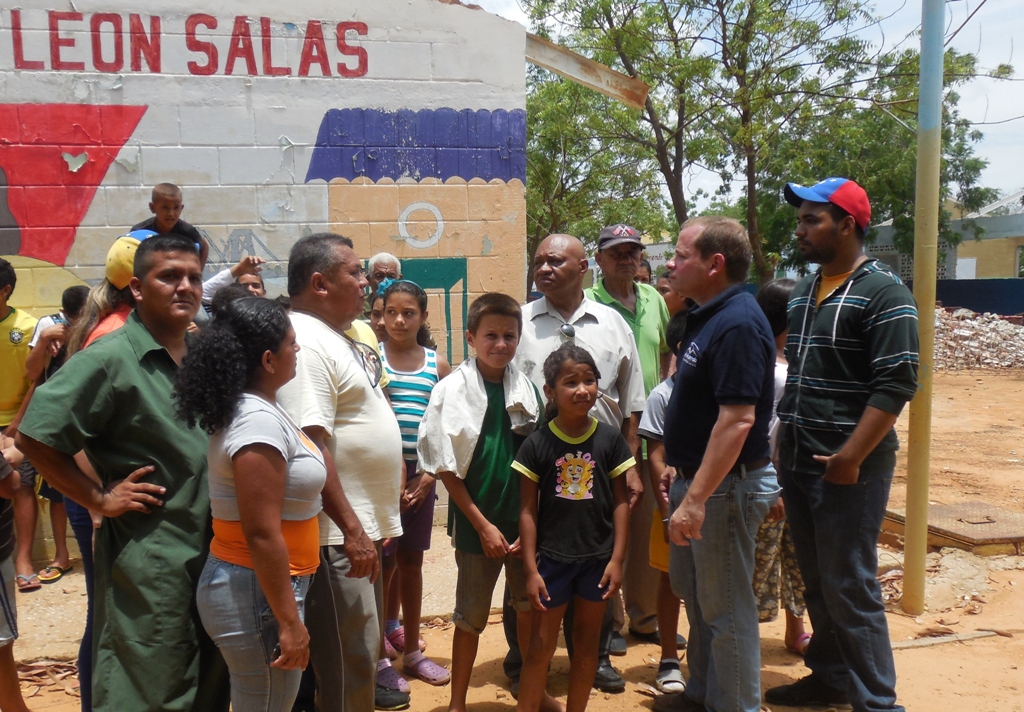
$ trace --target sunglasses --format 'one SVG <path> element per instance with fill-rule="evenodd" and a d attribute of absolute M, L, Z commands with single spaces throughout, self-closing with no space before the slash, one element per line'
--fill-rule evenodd
<path fill-rule="evenodd" d="M 381 358 L 379 353 L 371 346 L 362 342 L 356 341 L 346 336 L 346 337 L 360 355 L 363 364 L 364 370 L 371 384 L 371 388 L 375 388 L 379 385 L 382 375 L 383 367 Z"/>

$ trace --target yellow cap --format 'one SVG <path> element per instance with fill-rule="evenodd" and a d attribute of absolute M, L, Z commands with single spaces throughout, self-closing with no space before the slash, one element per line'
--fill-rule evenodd
<path fill-rule="evenodd" d="M 106 259 L 106 266 L 105 275 L 108 281 L 120 290 L 127 287 L 133 274 L 135 252 L 140 244 L 140 240 L 127 236 L 118 237 L 108 252 Z"/>

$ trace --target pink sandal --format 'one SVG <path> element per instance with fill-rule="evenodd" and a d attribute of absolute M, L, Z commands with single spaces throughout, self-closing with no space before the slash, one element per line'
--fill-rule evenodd
<path fill-rule="evenodd" d="M 406 694 L 410 693 L 410 687 L 407 681 L 393 666 L 389 665 L 377 671 L 376 678 L 377 685 L 393 690 L 397 690 Z"/>
<path fill-rule="evenodd" d="M 422 657 L 417 661 L 411 664 L 407 661 L 403 662 L 403 671 L 407 674 L 433 686 L 442 686 L 447 684 L 450 680 L 450 672 L 446 668 L 442 667 L 426 657 Z"/>
<path fill-rule="evenodd" d="M 785 647 L 791 652 L 800 656 L 804 656 L 811 640 L 811 635 L 805 632 L 798 637 L 794 645 L 790 646 L 788 643 Z"/>
<path fill-rule="evenodd" d="M 404 626 L 401 626 L 385 636 L 395 650 L 401 653 L 405 652 Z M 426 648 L 426 643 L 421 637 L 419 640 L 419 648 L 420 652 L 424 652 Z"/>
<path fill-rule="evenodd" d="M 393 661 L 397 659 L 399 654 L 396 650 L 392 645 L 389 639 L 385 635 L 384 640 L 384 644 L 385 654 L 388 659 Z"/>

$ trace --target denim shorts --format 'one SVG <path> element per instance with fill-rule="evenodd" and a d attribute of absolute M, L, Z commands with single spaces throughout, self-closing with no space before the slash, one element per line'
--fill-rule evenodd
<path fill-rule="evenodd" d="M 426 496 L 425 500 L 417 510 L 402 512 L 401 519 L 403 533 L 397 540 L 397 549 L 423 552 L 430 549 L 434 510 L 437 497 L 436 492 L 436 481 Z M 406 463 L 407 467 L 408 479 L 416 478 L 416 463 Z"/>
<path fill-rule="evenodd" d="M 229 563 L 209 555 L 198 583 L 197 604 L 203 626 L 222 654 L 229 668 L 231 683 L 231 704 L 234 712 L 249 712 L 255 710 L 289 712 L 295 699 L 302 675 L 302 670 L 283 670 L 269 666 L 276 656 L 275 649 L 278 645 L 278 623 L 262 591 L 253 569 Z M 304 620 L 305 597 L 313 575 L 291 577 L 291 583 L 300 618 Z"/>
<path fill-rule="evenodd" d="M 549 597 L 544 603 L 547 609 L 556 608 L 567 604 L 576 596 L 591 602 L 602 602 L 606 590 L 599 587 L 610 558 L 605 557 L 574 562 L 564 562 L 553 559 L 542 554 L 538 554 L 537 561 L 538 572 L 544 581 Z"/>
<path fill-rule="evenodd" d="M 525 575 L 521 558 L 510 554 L 502 558 L 492 558 L 481 554 L 469 553 L 456 549 L 455 554 L 458 573 L 453 623 L 464 630 L 480 635 L 486 627 L 493 593 L 498 578 L 503 566 L 510 593 L 510 603 L 516 610 L 528 611 L 531 607 L 526 595 Z"/>

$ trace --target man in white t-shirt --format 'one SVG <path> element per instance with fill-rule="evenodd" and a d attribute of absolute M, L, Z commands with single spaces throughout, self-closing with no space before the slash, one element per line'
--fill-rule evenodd
<path fill-rule="evenodd" d="M 399 505 L 403 464 L 400 430 L 379 383 L 382 370 L 378 352 L 343 333 L 362 312 L 366 280 L 350 239 L 323 232 L 300 239 L 289 254 L 288 281 L 292 322 L 299 346 L 296 377 L 278 392 L 278 402 L 323 451 L 328 472 L 320 518 L 321 563 L 307 597 L 306 621 L 310 634 L 310 654 L 318 685 L 316 708 L 322 712 L 374 709 L 375 676 L 380 640 L 377 598 L 382 595 L 379 574 L 381 540 L 401 534 Z"/>

